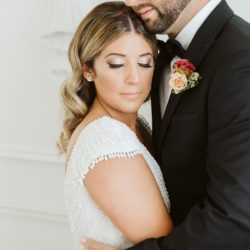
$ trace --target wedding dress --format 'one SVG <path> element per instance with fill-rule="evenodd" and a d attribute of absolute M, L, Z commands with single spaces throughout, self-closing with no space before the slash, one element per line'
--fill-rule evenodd
<path fill-rule="evenodd" d="M 143 144 L 138 139 L 136 135 L 126 124 L 107 116 L 104 116 L 93 121 L 84 128 L 81 132 L 72 151 L 68 164 L 67 171 L 65 178 L 65 204 L 68 215 L 75 244 L 77 249 L 85 249 L 80 247 L 80 237 L 85 236 L 103 243 L 112 245 L 120 249 L 129 248 L 132 244 L 112 222 L 90 196 L 83 183 L 86 174 L 93 169 L 98 162 L 110 158 L 132 157 L 139 154 L 144 157 L 155 178 L 160 190 L 167 208 L 170 209 L 170 202 L 161 171 L 157 163 Z M 145 121 L 140 120 L 142 124 L 146 124 Z"/>

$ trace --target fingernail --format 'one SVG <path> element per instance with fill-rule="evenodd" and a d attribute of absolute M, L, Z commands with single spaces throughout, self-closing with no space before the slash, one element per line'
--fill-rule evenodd
<path fill-rule="evenodd" d="M 88 238 L 86 237 L 82 237 L 80 240 L 82 244 L 85 244 L 87 242 Z"/>

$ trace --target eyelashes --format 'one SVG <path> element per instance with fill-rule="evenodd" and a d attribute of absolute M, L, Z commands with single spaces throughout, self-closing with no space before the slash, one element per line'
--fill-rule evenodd
<path fill-rule="evenodd" d="M 112 68 L 119 68 L 123 66 L 125 64 L 114 64 L 108 63 L 109 67 Z"/>
<path fill-rule="evenodd" d="M 109 68 L 113 68 L 114 69 L 119 68 L 125 65 L 123 64 L 114 64 L 108 63 L 109 67 Z M 147 63 L 146 64 L 142 63 L 138 63 L 138 65 L 144 68 L 150 68 L 153 66 L 151 64 Z"/>
<path fill-rule="evenodd" d="M 143 67 L 146 68 L 151 68 L 152 66 L 152 65 L 148 63 L 146 64 L 138 63 L 138 65 Z"/>

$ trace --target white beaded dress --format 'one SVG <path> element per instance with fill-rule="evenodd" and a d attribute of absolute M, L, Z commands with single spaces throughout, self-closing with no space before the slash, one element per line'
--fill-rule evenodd
<path fill-rule="evenodd" d="M 136 135 L 126 124 L 107 116 L 104 116 L 89 123 L 81 132 L 75 144 L 70 157 L 67 168 L 67 172 L 65 178 L 65 203 L 76 248 L 74 249 L 85 249 L 80 246 L 80 237 L 85 236 L 103 243 L 112 245 L 121 249 L 125 249 L 133 245 L 112 222 L 90 196 L 85 187 L 83 182 L 85 175 L 95 167 L 96 163 L 109 158 L 132 157 L 139 154 L 143 156 L 152 172 L 158 185 L 167 208 L 170 209 L 170 202 L 161 171 L 157 163 L 143 144 L 138 139 Z"/>

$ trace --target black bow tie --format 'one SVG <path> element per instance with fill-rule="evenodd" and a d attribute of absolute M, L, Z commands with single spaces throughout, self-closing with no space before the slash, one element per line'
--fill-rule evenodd
<path fill-rule="evenodd" d="M 164 43 L 160 41 L 159 45 L 161 53 L 165 54 L 170 60 L 176 56 L 180 57 L 181 59 L 184 56 L 185 50 L 179 42 L 173 38 L 169 38 L 166 42 L 167 43 Z"/>

